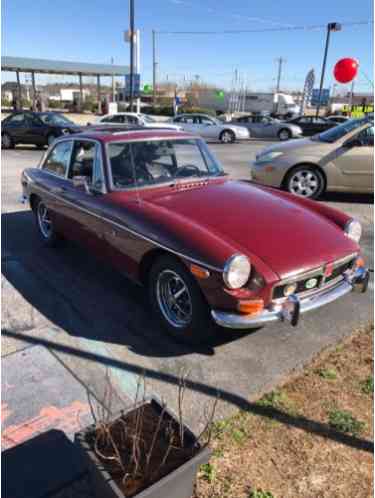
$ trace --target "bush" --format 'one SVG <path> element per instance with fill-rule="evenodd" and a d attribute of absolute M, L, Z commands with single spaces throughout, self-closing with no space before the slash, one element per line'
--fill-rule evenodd
<path fill-rule="evenodd" d="M 215 110 L 206 108 L 194 107 L 180 107 L 179 110 L 179 114 L 185 113 L 189 114 L 190 113 L 209 114 L 208 115 L 216 116 L 216 114 Z"/>
<path fill-rule="evenodd" d="M 4 107 L 10 107 L 12 104 L 10 100 L 6 98 L 2 98 L 1 102 L 1 106 Z"/>
<path fill-rule="evenodd" d="M 48 108 L 53 109 L 58 109 L 62 107 L 62 105 L 60 101 L 53 100 L 49 100 L 48 103 Z"/>

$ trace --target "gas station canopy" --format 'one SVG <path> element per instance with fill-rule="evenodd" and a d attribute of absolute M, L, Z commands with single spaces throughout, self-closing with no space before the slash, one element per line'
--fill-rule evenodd
<path fill-rule="evenodd" d="M 74 62 L 20 57 L 2 56 L 1 59 L 1 69 L 4 71 L 12 71 L 38 73 L 51 74 L 63 74 L 89 76 L 123 76 L 129 73 L 129 67 L 109 64 L 101 64 Z"/>

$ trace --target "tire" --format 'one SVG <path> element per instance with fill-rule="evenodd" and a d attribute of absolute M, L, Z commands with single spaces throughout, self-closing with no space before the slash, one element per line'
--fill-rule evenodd
<path fill-rule="evenodd" d="M 219 140 L 223 143 L 234 143 L 236 138 L 234 132 L 231 130 L 224 130 L 220 133 Z"/>
<path fill-rule="evenodd" d="M 11 149 L 15 147 L 15 145 L 11 137 L 8 133 L 3 133 L 1 138 L 2 140 L 2 148 L 5 149 Z"/>
<path fill-rule="evenodd" d="M 316 167 L 308 165 L 301 165 L 291 170 L 286 176 L 284 183 L 284 188 L 289 192 L 293 194 L 312 199 L 316 199 L 324 193 L 326 186 L 326 181 L 321 171 Z"/>
<path fill-rule="evenodd" d="M 47 145 L 48 147 L 52 145 L 52 143 L 56 140 L 57 136 L 52 133 L 51 132 L 48 136 L 47 134 Z"/>
<path fill-rule="evenodd" d="M 285 128 L 283 129 L 281 129 L 278 133 L 278 137 L 280 141 L 285 141 L 291 139 L 292 136 L 291 131 Z"/>
<path fill-rule="evenodd" d="M 43 244 L 47 247 L 56 247 L 60 242 L 62 238 L 56 231 L 54 228 L 53 223 L 48 214 L 48 210 L 45 204 L 41 199 L 37 198 L 33 203 L 32 206 L 39 234 Z M 43 213 L 45 214 L 44 219 L 43 218 Z M 45 222 L 48 220 L 48 223 Z"/>
<path fill-rule="evenodd" d="M 148 280 L 149 286 L 149 297 L 153 312 L 164 329 L 176 340 L 183 343 L 196 345 L 204 343 L 212 337 L 213 324 L 210 319 L 209 308 L 195 280 L 182 263 L 172 256 L 166 255 L 157 259 L 151 269 Z M 177 298 L 173 297 L 173 293 L 177 294 L 181 291 Z"/>

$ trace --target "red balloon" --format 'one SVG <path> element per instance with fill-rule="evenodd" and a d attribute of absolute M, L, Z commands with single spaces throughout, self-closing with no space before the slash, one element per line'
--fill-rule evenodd
<path fill-rule="evenodd" d="M 358 61 L 352 58 L 343 58 L 338 61 L 335 65 L 334 70 L 334 76 L 336 80 L 340 83 L 348 83 L 352 81 L 356 76 L 358 72 L 359 65 Z"/>

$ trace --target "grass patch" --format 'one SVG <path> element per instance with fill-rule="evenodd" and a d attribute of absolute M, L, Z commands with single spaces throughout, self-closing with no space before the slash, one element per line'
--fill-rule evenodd
<path fill-rule="evenodd" d="M 373 376 L 370 376 L 365 379 L 365 380 L 361 382 L 361 389 L 362 393 L 369 395 L 374 393 L 374 380 Z"/>
<path fill-rule="evenodd" d="M 328 380 L 335 380 L 337 377 L 337 373 L 335 369 L 333 368 L 325 368 L 318 370 L 318 372 L 317 372 L 321 378 Z"/>
<path fill-rule="evenodd" d="M 257 405 L 264 407 L 277 409 L 294 416 L 298 416 L 298 410 L 293 402 L 288 396 L 286 392 L 282 390 L 274 390 L 269 393 L 265 394 L 262 398 L 257 401 Z"/>
<path fill-rule="evenodd" d="M 202 478 L 206 481 L 211 484 L 214 480 L 216 476 L 216 471 L 215 466 L 210 463 L 208 463 L 200 466 L 200 473 Z"/>
<path fill-rule="evenodd" d="M 336 430 L 344 433 L 348 433 L 356 436 L 362 432 L 365 426 L 365 424 L 354 417 L 351 412 L 343 410 L 336 409 L 329 412 L 329 425 Z"/>
<path fill-rule="evenodd" d="M 260 489 L 256 490 L 252 490 L 249 495 L 249 498 L 275 498 L 273 494 L 271 492 L 267 491 L 266 492 Z"/>

